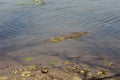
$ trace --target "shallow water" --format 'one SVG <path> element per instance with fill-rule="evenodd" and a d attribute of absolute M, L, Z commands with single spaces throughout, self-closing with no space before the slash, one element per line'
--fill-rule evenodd
<path fill-rule="evenodd" d="M 116 63 L 120 61 L 119 56 L 120 58 L 120 4 L 119 6 L 120 2 L 119 0 L 67 0 L 47 0 L 45 4 L 46 5 L 41 5 L 29 4 L 26 0 L 25 2 L 21 2 L 18 0 L 3 0 L 5 1 L 0 1 L 0 59 L 3 60 L 7 60 L 11 59 L 17 61 L 19 61 L 21 57 L 32 56 L 39 56 L 43 55 L 56 56 L 60 57 L 62 59 L 71 59 L 71 57 L 81 57 L 81 61 L 86 61 L 88 64 L 93 64 L 87 62 L 88 61 L 92 60 L 92 61 L 96 59 L 96 57 L 103 56 L 107 56 L 111 60 L 115 62 Z M 73 32 L 77 32 L 78 31 L 82 31 L 89 32 L 89 34 L 80 38 L 81 39 L 63 41 L 59 43 L 51 44 L 42 44 L 43 40 L 49 39 L 50 37 L 68 34 Z M 32 0 L 28 1 L 32 2 Z"/>

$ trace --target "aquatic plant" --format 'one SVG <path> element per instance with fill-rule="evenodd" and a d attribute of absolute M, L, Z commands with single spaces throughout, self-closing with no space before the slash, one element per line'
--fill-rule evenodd
<path fill-rule="evenodd" d="M 21 2 L 18 2 L 15 4 L 20 5 L 26 5 L 39 4 L 44 5 L 46 1 L 47 0 L 35 0 L 31 1 L 29 0 L 25 0 Z"/>
<path fill-rule="evenodd" d="M 31 57 L 27 57 L 23 59 L 26 61 L 32 61 L 34 59 Z"/>
<path fill-rule="evenodd" d="M 28 65 L 27 67 L 32 70 L 37 70 L 38 69 L 36 65 Z"/>
<path fill-rule="evenodd" d="M 35 3 L 37 3 L 41 0 L 34 0 Z"/>
<path fill-rule="evenodd" d="M 34 0 L 35 5 L 36 4 L 39 4 L 40 2 L 41 5 L 45 4 L 46 0 Z"/>
<path fill-rule="evenodd" d="M 56 61 L 50 61 L 50 65 L 55 65 L 56 63 Z"/>

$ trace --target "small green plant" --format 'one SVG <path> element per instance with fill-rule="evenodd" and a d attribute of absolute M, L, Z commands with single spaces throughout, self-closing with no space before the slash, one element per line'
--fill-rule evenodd
<path fill-rule="evenodd" d="M 55 65 L 56 63 L 56 61 L 50 61 L 50 65 Z"/>
<path fill-rule="evenodd" d="M 26 61 L 32 61 L 34 59 L 31 57 L 27 57 L 23 59 Z"/>

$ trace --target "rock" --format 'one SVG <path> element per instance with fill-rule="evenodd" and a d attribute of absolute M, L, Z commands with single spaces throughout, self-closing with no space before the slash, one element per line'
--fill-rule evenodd
<path fill-rule="evenodd" d="M 0 80 L 8 80 L 8 77 L 4 76 L 2 77 L 0 77 Z"/>
<path fill-rule="evenodd" d="M 91 73 L 88 73 L 89 78 L 90 77 L 93 77 L 94 76 L 93 73 L 89 72 Z"/>
<path fill-rule="evenodd" d="M 27 77 L 31 76 L 31 72 L 29 71 L 24 71 L 20 74 L 22 75 L 20 76 Z"/>
<path fill-rule="evenodd" d="M 48 69 L 46 68 L 44 68 L 40 70 L 42 71 L 40 72 L 44 73 L 48 73 Z"/>
<path fill-rule="evenodd" d="M 84 70 L 80 70 L 80 74 L 84 75 L 85 73 L 85 71 Z"/>
<path fill-rule="evenodd" d="M 75 78 L 74 76 L 72 80 L 83 80 L 77 76 L 75 76 Z"/>
<path fill-rule="evenodd" d="M 13 74 L 17 74 L 18 70 L 14 70 L 10 72 Z"/>
<path fill-rule="evenodd" d="M 115 65 L 111 62 L 107 65 L 111 66 Z"/>

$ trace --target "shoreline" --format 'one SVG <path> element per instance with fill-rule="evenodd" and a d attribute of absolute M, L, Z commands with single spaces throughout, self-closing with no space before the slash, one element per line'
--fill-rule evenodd
<path fill-rule="evenodd" d="M 81 63 L 77 63 L 70 61 L 64 61 L 60 62 L 52 61 L 48 63 L 50 64 L 46 65 L 39 63 L 41 64 L 33 64 L 28 62 L 33 62 L 31 61 L 33 60 L 27 61 L 25 62 L 29 64 L 27 64 L 19 65 L 21 64 L 17 65 L 19 64 L 9 66 L 5 66 L 5 67 L 0 69 L 0 80 L 104 80 L 105 77 L 106 79 L 107 80 L 119 80 L 120 78 L 120 74 L 112 72 L 109 72 L 111 71 L 104 68 L 96 66 L 97 67 L 93 66 L 95 67 L 85 64 Z M 111 68 L 115 65 L 110 64 L 112 65 L 108 67 L 112 67 Z"/>

